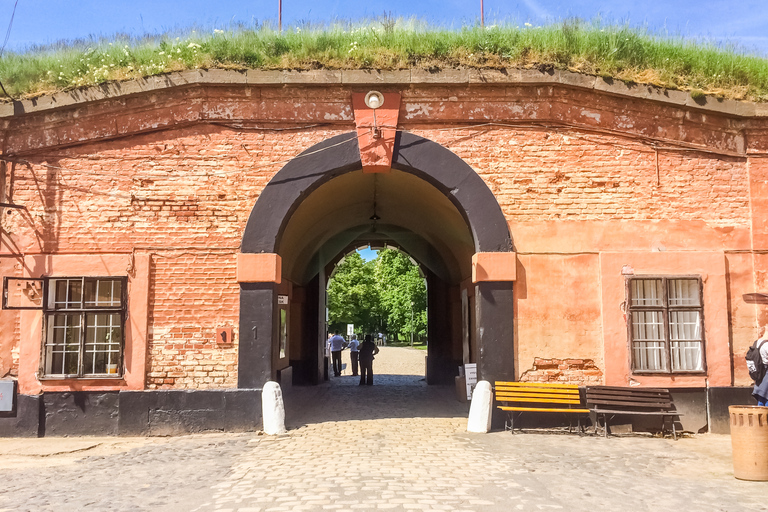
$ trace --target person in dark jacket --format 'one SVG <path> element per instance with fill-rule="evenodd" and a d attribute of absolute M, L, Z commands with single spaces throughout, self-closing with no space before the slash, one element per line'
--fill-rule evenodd
<path fill-rule="evenodd" d="M 374 356 L 379 353 L 379 348 L 373 343 L 371 334 L 367 334 L 359 348 L 359 355 L 360 373 L 361 377 L 360 381 L 360 385 L 372 385 L 373 381 L 372 364 L 373 364 Z"/>
<path fill-rule="evenodd" d="M 758 406 L 768 406 L 768 371 L 759 382 L 755 382 L 752 394 L 758 402 Z M 768 367 L 768 325 L 762 328 L 762 334 L 755 343 L 759 346 L 759 352 L 765 367 Z"/>

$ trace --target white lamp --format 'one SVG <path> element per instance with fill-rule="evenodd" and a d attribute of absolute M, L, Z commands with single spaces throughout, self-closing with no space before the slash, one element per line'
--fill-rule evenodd
<path fill-rule="evenodd" d="M 374 125 L 371 130 L 373 138 L 377 139 L 381 137 L 381 129 L 377 127 L 376 116 L 376 110 L 382 106 L 384 102 L 384 98 L 383 94 L 377 91 L 371 91 L 365 95 L 365 104 L 373 110 L 374 118 Z"/>
<path fill-rule="evenodd" d="M 383 94 L 377 91 L 371 91 L 365 95 L 365 104 L 370 108 L 374 110 L 382 106 L 384 102 L 384 98 Z"/>

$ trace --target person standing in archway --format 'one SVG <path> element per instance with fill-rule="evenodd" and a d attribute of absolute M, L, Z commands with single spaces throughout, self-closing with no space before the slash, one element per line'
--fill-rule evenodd
<path fill-rule="evenodd" d="M 366 334 L 364 340 L 359 349 L 359 353 L 360 373 L 361 377 L 359 385 L 372 385 L 373 381 L 372 364 L 373 364 L 374 356 L 379 353 L 379 348 L 373 343 L 371 334 Z"/>
<path fill-rule="evenodd" d="M 359 347 L 360 343 L 355 334 L 352 334 L 349 342 L 348 343 L 348 347 L 350 351 L 350 360 L 351 364 L 352 376 L 357 376 L 358 374 Z"/>
<path fill-rule="evenodd" d="M 344 338 L 337 332 L 330 338 L 329 342 L 334 376 L 338 377 L 341 376 L 342 365 L 341 354 L 345 344 Z"/>

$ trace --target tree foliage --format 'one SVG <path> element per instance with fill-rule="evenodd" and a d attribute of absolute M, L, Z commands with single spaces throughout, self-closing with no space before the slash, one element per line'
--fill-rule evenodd
<path fill-rule="evenodd" d="M 337 266 L 328 286 L 329 329 L 344 331 L 346 323 L 353 323 L 357 332 L 370 333 L 382 332 L 395 339 L 410 339 L 412 329 L 416 340 L 425 340 L 427 333 L 427 307 L 426 286 L 417 266 L 413 264 L 408 256 L 396 250 L 386 249 L 380 251 L 377 259 L 367 262 L 356 252 L 349 255 Z"/>

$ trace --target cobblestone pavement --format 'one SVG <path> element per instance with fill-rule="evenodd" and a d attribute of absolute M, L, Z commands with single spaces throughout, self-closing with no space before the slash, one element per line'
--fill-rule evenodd
<path fill-rule="evenodd" d="M 423 375 L 423 352 L 386 347 L 375 361 L 375 386 L 358 386 L 355 377 L 343 376 L 321 386 L 286 391 L 288 435 L 275 437 L 252 434 L 206 434 L 168 438 L 56 438 L 0 440 L 0 511 L 229 511 L 234 512 L 420 510 L 467 511 L 554 510 L 583 511 L 599 509 L 630 511 L 767 511 L 768 483 L 733 479 L 729 436 L 703 435 L 675 440 L 636 436 L 581 436 L 556 432 L 466 434 L 467 406 L 455 400 L 452 388 L 426 386 L 416 369 Z"/>

